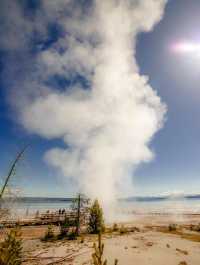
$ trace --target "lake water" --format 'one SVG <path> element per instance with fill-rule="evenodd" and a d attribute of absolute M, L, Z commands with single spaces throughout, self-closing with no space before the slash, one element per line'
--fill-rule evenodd
<path fill-rule="evenodd" d="M 196 196 L 194 197 L 189 197 L 167 198 L 157 198 L 148 197 L 138 198 L 133 198 L 126 200 L 118 200 L 118 211 L 121 213 L 131 214 L 134 213 L 177 213 L 200 213 L 200 196 Z M 60 209 L 69 209 L 72 204 L 72 199 L 56 198 L 22 198 L 22 199 L 7 201 L 6 200 L 5 205 L 12 209 L 15 215 L 31 215 L 36 213 L 38 210 L 40 213 L 48 211 L 53 212 L 57 211 Z"/>

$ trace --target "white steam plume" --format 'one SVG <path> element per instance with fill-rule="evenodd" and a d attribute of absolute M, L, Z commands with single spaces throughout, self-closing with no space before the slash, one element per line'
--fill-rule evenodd
<path fill-rule="evenodd" d="M 86 12 L 79 7 L 71 5 L 71 0 L 66 2 L 70 9 L 71 16 L 60 16 L 60 22 L 66 33 L 52 47 L 40 52 L 37 60 L 40 77 L 37 81 L 40 88 L 44 85 L 43 80 L 52 75 L 58 74 L 70 78 L 74 73 L 78 73 L 88 81 L 91 89 L 82 89 L 81 84 L 62 91 L 45 87 L 45 93 L 36 94 L 34 98 L 23 104 L 20 111 L 22 124 L 30 131 L 47 138 L 62 138 L 66 144 L 66 149 L 56 148 L 48 151 L 45 155 L 45 159 L 52 165 L 60 169 L 66 177 L 72 177 L 80 190 L 92 198 L 99 198 L 106 209 L 119 197 L 133 194 L 132 174 L 134 170 L 139 163 L 151 160 L 153 155 L 148 146 L 153 136 L 163 126 L 163 118 L 167 108 L 161 101 L 154 90 L 148 84 L 148 78 L 140 75 L 135 57 L 136 36 L 140 31 L 149 31 L 162 17 L 166 0 L 96 0 Z M 47 12 L 53 13 L 51 1 L 43 1 Z M 57 6 L 55 11 L 61 12 Z M 59 2 L 63 5 L 65 1 L 59 1 Z"/>

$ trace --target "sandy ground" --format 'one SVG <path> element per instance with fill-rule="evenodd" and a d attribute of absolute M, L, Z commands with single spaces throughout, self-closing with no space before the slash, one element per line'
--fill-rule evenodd
<path fill-rule="evenodd" d="M 116 232 L 104 234 L 102 240 L 105 245 L 104 256 L 108 261 L 108 264 L 113 264 L 116 257 L 119 265 L 131 265 L 135 264 L 140 265 L 200 265 L 200 232 L 191 231 L 187 228 L 188 224 L 197 224 L 200 219 L 197 217 L 192 216 L 184 220 L 176 220 L 181 229 L 176 232 L 170 232 L 167 227 L 172 220 L 165 217 L 156 216 L 151 218 L 145 218 L 124 224 L 127 227 L 138 227 L 139 231 L 130 232 L 123 234 Z M 97 242 L 97 236 L 93 235 L 87 235 L 75 241 L 63 240 L 57 240 L 53 242 L 42 242 L 40 239 L 44 234 L 46 227 L 26 227 L 22 229 L 24 241 L 23 239 L 23 246 L 25 258 L 23 265 L 32 264 L 32 265 L 75 264 L 79 265 L 80 264 L 91 264 L 91 255 L 94 251 L 93 246 L 94 242 Z M 59 231 L 55 226 L 55 234 Z"/>
<path fill-rule="evenodd" d="M 124 235 L 106 235 L 102 238 L 105 245 L 104 257 L 108 260 L 108 264 L 113 264 L 116 257 L 119 263 L 117 264 L 123 264 L 130 265 L 134 264 L 149 265 L 172 265 L 179 264 L 182 262 L 186 262 L 186 264 L 199 265 L 200 261 L 200 243 L 184 239 L 177 235 L 170 234 L 152 231 L 147 231 L 143 232 L 137 232 Z M 37 240 L 27 241 L 24 247 L 27 257 L 36 257 L 35 260 L 28 260 L 22 264 L 41 264 L 45 265 L 50 264 L 54 264 L 53 262 L 63 261 L 56 264 L 91 264 L 91 255 L 93 252 L 93 242 L 97 239 L 94 237 L 86 237 L 83 244 L 78 241 L 65 241 L 46 243 L 42 243 Z"/>

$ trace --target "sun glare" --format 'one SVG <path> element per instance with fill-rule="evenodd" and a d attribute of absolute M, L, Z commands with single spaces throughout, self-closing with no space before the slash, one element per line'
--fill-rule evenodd
<path fill-rule="evenodd" d="M 188 42 L 180 42 L 182 43 L 177 43 L 173 46 L 173 50 L 176 52 L 183 53 L 200 53 L 200 43 Z"/>

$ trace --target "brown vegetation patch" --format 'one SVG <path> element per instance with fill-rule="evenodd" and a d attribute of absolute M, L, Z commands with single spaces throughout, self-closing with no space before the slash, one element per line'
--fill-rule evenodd
<path fill-rule="evenodd" d="M 182 261 L 178 264 L 181 265 L 188 265 L 187 262 L 183 261 Z"/>
<path fill-rule="evenodd" d="M 188 251 L 179 249 L 180 248 L 176 248 L 176 252 L 177 251 L 182 254 L 187 255 L 188 255 Z"/>
<path fill-rule="evenodd" d="M 148 242 L 147 241 L 146 246 L 150 247 L 154 245 L 154 243 L 152 242 Z"/>
<path fill-rule="evenodd" d="M 195 233 L 191 234 L 192 233 L 183 232 L 181 228 L 180 228 L 176 230 L 169 230 L 168 227 L 157 227 L 157 231 L 164 233 L 167 233 L 177 235 L 184 239 L 185 239 L 195 242 L 200 242 L 200 234 Z"/>

